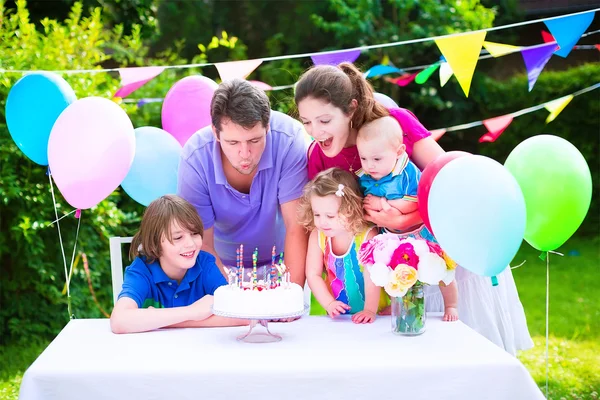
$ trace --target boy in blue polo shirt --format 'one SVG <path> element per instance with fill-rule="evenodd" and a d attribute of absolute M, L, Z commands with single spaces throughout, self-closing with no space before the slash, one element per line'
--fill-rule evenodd
<path fill-rule="evenodd" d="M 166 195 L 152 202 L 144 213 L 140 229 L 133 239 L 129 257 L 135 258 L 125 272 L 123 287 L 111 316 L 111 328 L 114 333 L 130 333 L 147 331 L 165 327 L 189 327 L 234 326 L 248 324 L 246 320 L 219 317 L 212 314 L 213 294 L 218 287 L 226 284 L 226 280 L 220 272 L 212 255 L 202 250 L 203 224 L 195 208 L 184 199 L 173 195 Z"/>

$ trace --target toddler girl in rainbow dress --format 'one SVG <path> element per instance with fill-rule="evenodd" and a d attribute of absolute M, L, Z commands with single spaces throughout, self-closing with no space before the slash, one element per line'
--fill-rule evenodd
<path fill-rule="evenodd" d="M 343 314 L 352 314 L 352 321 L 356 323 L 369 323 L 375 320 L 379 306 L 381 289 L 372 282 L 366 269 L 359 263 L 357 255 L 363 242 L 369 240 L 377 234 L 376 228 L 370 227 L 363 217 L 363 201 L 356 178 L 350 173 L 338 168 L 332 168 L 321 172 L 306 185 L 300 203 L 300 221 L 311 232 L 308 247 L 306 266 L 306 277 L 313 296 L 311 300 L 311 315 L 328 315 L 333 318 Z"/>

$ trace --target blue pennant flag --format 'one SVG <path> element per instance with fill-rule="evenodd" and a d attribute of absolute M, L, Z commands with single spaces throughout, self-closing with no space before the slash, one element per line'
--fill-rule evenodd
<path fill-rule="evenodd" d="M 370 78 L 383 75 L 395 73 L 403 73 L 403 70 L 400 69 L 392 66 L 386 65 L 376 65 L 368 70 L 365 74 L 365 78 Z"/>
<path fill-rule="evenodd" d="M 565 58 L 569 55 L 573 47 L 578 41 L 582 34 L 587 30 L 594 18 L 595 12 L 590 12 L 586 13 L 580 14 L 544 21 L 560 48 L 555 54 Z"/>

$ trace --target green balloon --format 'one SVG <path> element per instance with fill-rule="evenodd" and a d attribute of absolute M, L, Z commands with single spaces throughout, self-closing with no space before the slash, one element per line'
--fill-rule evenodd
<path fill-rule="evenodd" d="M 540 135 L 529 138 L 518 145 L 510 154 L 505 162 L 505 166 L 517 180 L 525 198 L 527 214 L 525 240 L 536 249 L 543 251 L 555 250 L 567 241 L 575 232 L 582 223 L 591 203 L 592 185 L 590 170 L 586 160 L 576 147 L 566 140 L 553 135 Z"/>

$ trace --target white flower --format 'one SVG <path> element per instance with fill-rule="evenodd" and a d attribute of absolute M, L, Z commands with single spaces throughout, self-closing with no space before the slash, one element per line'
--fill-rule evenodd
<path fill-rule="evenodd" d="M 406 242 L 411 244 L 413 246 L 415 254 L 420 258 L 420 257 L 425 256 L 431 252 L 428 245 L 427 244 L 424 240 L 419 239 L 419 240 L 412 238 L 409 237 L 402 240 L 400 243 Z"/>
<path fill-rule="evenodd" d="M 433 253 L 420 256 L 418 266 L 418 281 L 432 285 L 438 285 L 446 276 L 447 272 L 445 260 Z"/>
<path fill-rule="evenodd" d="M 451 282 L 455 280 L 455 274 L 456 270 L 454 269 L 450 270 L 448 270 L 445 277 L 442 280 L 443 283 L 447 285 L 451 283 Z"/>
<path fill-rule="evenodd" d="M 391 297 L 402 297 L 407 293 L 408 289 L 406 288 L 401 288 L 400 286 L 396 285 L 391 282 L 388 282 L 384 287 L 385 290 L 387 294 Z"/>
<path fill-rule="evenodd" d="M 392 270 L 386 265 L 382 263 L 376 263 L 368 267 L 369 274 L 372 281 L 376 286 L 383 287 L 388 283 L 390 274 Z"/>

